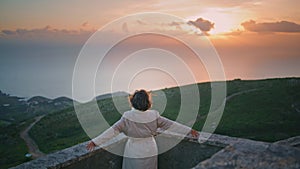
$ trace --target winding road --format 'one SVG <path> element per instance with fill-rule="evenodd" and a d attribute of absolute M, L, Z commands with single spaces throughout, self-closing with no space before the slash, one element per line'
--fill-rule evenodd
<path fill-rule="evenodd" d="M 30 137 L 28 132 L 29 132 L 32 127 L 46 115 L 44 115 L 36 117 L 34 122 L 29 125 L 26 129 L 21 132 L 20 133 L 20 137 L 25 141 L 28 148 L 28 152 L 31 154 L 34 159 L 38 158 L 45 155 L 45 154 L 40 151 L 37 145 L 34 140 Z"/>
<path fill-rule="evenodd" d="M 251 89 L 242 91 L 235 93 L 231 94 L 231 95 L 226 97 L 226 101 L 228 101 L 234 97 L 242 94 L 253 92 L 259 90 L 259 89 L 254 88 L 256 89 Z"/>

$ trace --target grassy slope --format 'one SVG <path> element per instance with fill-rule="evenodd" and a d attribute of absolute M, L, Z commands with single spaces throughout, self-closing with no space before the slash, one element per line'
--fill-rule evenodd
<path fill-rule="evenodd" d="M 68 106 L 68 104 L 64 104 L 57 106 L 51 104 L 45 103 L 33 104 L 29 105 L 24 101 L 20 101 L 21 97 L 11 96 L 0 91 L 0 155 L 1 153 L 0 162 L 0 168 L 6 168 L 11 167 L 24 162 L 30 160 L 30 158 L 26 158 L 25 155 L 28 151 L 27 147 L 23 139 L 21 139 L 19 135 L 21 131 L 23 131 L 27 127 L 34 121 L 34 118 L 40 115 L 61 110 Z M 2 106 L 5 104 L 9 104 L 9 106 Z"/>
<path fill-rule="evenodd" d="M 19 135 L 20 134 L 19 132 L 25 129 L 29 124 L 33 122 L 33 120 L 29 120 L 19 125 L 15 125 L 13 124 L 6 126 L 1 126 L 0 129 L 0 133 L 2 133 L 0 136 L 0 151 L 1 157 L 0 164 L 0 168 L 6 168 L 14 166 L 27 161 L 30 160 L 24 156 L 28 151 L 25 142 L 21 139 Z"/>
<path fill-rule="evenodd" d="M 300 80 L 284 79 L 276 79 L 272 80 L 266 80 L 254 82 L 240 82 L 236 84 L 229 83 L 229 87 L 233 92 L 235 87 L 242 88 L 245 84 L 250 85 L 246 88 L 255 88 L 259 90 L 237 96 L 228 101 L 221 122 L 216 131 L 218 133 L 234 136 L 266 141 L 272 142 L 275 141 L 293 136 L 300 135 L 300 127 L 298 123 L 300 119 L 300 112 L 297 112 L 293 105 L 299 105 L 300 101 Z"/>
<path fill-rule="evenodd" d="M 80 124 L 75 113 L 74 108 L 70 108 L 63 111 L 58 112 L 50 114 L 45 117 L 32 128 L 29 133 L 33 139 L 37 142 L 41 151 L 48 153 L 68 147 L 88 140 L 89 138 L 85 133 Z M 105 99 L 98 102 L 99 107 L 102 113 L 109 123 L 111 125 L 117 121 L 121 116 L 117 111 L 115 107 L 113 106 L 112 99 Z M 85 115 L 88 117 L 94 113 L 91 111 L 87 110 Z M 87 103 L 87 107 L 89 107 Z M 93 121 L 93 119 L 90 120 Z"/>
<path fill-rule="evenodd" d="M 69 108 L 58 113 L 52 113 L 45 117 L 32 128 L 29 133 L 37 143 L 42 152 L 49 153 L 49 151 L 45 151 L 51 146 L 51 149 L 58 150 L 64 147 L 68 147 L 81 142 L 85 140 L 81 138 L 87 138 L 79 123 L 73 110 L 73 109 Z"/>
<path fill-rule="evenodd" d="M 272 142 L 278 140 L 283 139 L 300 134 L 300 127 L 296 124 L 300 119 L 300 113 L 291 105 L 300 103 L 300 79 L 274 79 L 270 80 L 248 81 L 235 80 L 227 83 L 227 91 L 228 95 L 242 91 L 252 89 L 258 90 L 236 96 L 227 102 L 223 116 L 215 133 L 225 134 L 228 135 Z M 37 142 L 43 152 L 49 153 L 78 143 L 89 139 L 81 128 L 73 109 L 70 109 L 51 114 L 47 116 L 34 126 L 30 133 Z M 180 95 L 179 88 L 163 89 L 168 100 L 166 108 L 162 115 L 171 119 L 175 120 L 178 114 L 180 105 Z M 204 122 L 210 105 L 210 83 L 199 84 L 201 99 L 201 104 L 198 117 L 196 122 L 194 128 L 198 130 L 202 128 Z M 117 113 L 117 111 L 113 104 L 111 99 L 106 99 L 98 102 L 100 108 L 106 119 L 112 124 L 119 119 L 121 115 Z M 155 104 L 155 96 L 154 101 Z"/>

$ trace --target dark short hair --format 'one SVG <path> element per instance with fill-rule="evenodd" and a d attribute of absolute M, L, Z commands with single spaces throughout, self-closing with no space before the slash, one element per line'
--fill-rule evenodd
<path fill-rule="evenodd" d="M 130 100 L 132 106 L 136 109 L 141 111 L 145 111 L 149 109 L 150 108 L 152 104 L 150 100 L 150 98 L 148 92 L 146 92 L 146 91 L 142 89 L 143 90 L 136 90 L 134 94 L 129 96 L 129 100 Z"/>

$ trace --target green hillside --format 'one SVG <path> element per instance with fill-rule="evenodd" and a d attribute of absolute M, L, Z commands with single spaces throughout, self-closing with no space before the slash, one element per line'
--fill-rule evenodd
<path fill-rule="evenodd" d="M 286 78 L 282 79 L 252 80 L 235 80 L 227 82 L 227 100 L 224 112 L 221 120 L 216 129 L 215 133 L 227 135 L 271 142 L 288 138 L 293 136 L 300 135 L 300 127 L 298 123 L 300 120 L 300 78 Z M 29 133 L 37 143 L 41 151 L 45 153 L 50 153 L 89 140 L 89 138 L 83 130 L 78 120 L 73 107 L 58 111 L 50 110 L 46 110 L 48 105 L 43 103 L 35 104 L 36 101 L 41 102 L 41 98 L 35 97 L 33 101 L 29 105 L 37 112 L 42 111 L 53 112 L 48 114 L 32 127 Z M 27 152 L 27 148 L 24 142 L 19 136 L 19 132 L 28 126 L 34 119 L 25 114 L 19 112 L 22 107 L 17 105 L 16 108 L 5 106 L 8 102 L 5 98 L 9 97 L 10 105 L 14 105 L 19 98 L 18 97 L 12 98 L 2 93 L 2 105 L 3 117 L 0 123 L 0 149 L 1 157 L 0 168 L 7 168 L 21 163 L 30 159 L 23 157 Z M 164 103 L 157 95 L 164 94 L 167 99 L 166 109 L 161 115 L 174 120 L 177 118 L 181 103 L 180 99 L 181 95 L 179 88 L 176 87 L 153 92 L 154 109 L 158 108 L 160 104 Z M 210 107 L 211 87 L 211 83 L 203 83 L 198 84 L 200 95 L 200 105 L 197 118 L 193 128 L 200 131 L 206 119 Z M 111 125 L 121 117 L 114 105 L 112 98 L 106 98 L 97 101 L 99 107 L 106 120 Z M 102 132 L 97 127 L 97 121 L 92 118 L 95 111 L 90 108 L 90 103 L 80 105 L 85 110 L 84 115 L 89 118 L 88 120 L 98 133 Z M 118 96 L 114 99 L 124 100 L 119 108 L 122 112 L 130 109 L 126 96 Z M 64 102 L 68 101 L 68 99 L 62 98 L 57 106 Z M 192 101 L 187 102 L 191 108 L 195 108 Z M 189 112 L 188 110 L 184 116 L 189 117 Z M 14 120 L 22 121 L 17 124 Z M 55 100 L 48 104 L 55 104 Z M 191 86 L 183 86 L 187 89 Z M 13 114 L 7 114 L 7 112 L 13 112 Z M 19 113 L 20 117 L 14 115 Z M 29 112 L 29 109 L 23 109 Z"/>
<path fill-rule="evenodd" d="M 24 141 L 20 137 L 20 131 L 24 130 L 27 126 L 29 126 L 32 121 L 33 123 L 33 119 L 27 121 L 20 124 L 12 124 L 5 126 L 1 126 L 0 129 L 0 151 L 1 155 L 0 164 L 0 168 L 6 168 L 14 166 L 27 161 L 30 160 L 24 156 L 28 151 L 27 147 Z"/>
<path fill-rule="evenodd" d="M 300 119 L 300 78 L 288 78 L 284 79 L 254 80 L 249 81 L 239 80 L 235 80 L 227 82 L 227 97 L 236 94 L 227 101 L 223 116 L 215 132 L 221 134 L 258 140 L 272 142 L 294 136 L 300 135 L 300 126 L 297 124 Z M 75 113 L 73 109 L 66 110 L 50 114 L 37 123 L 30 132 L 31 136 L 36 140 L 42 151 L 48 153 L 71 146 L 89 139 L 82 129 L 78 121 Z M 200 131 L 205 121 L 210 104 L 210 93 L 211 95 L 210 83 L 202 83 L 198 85 L 201 98 L 201 104 L 194 128 Z M 180 106 L 180 93 L 179 88 L 162 89 L 167 98 L 167 103 L 166 108 L 162 115 L 171 119 L 176 119 Z M 112 124 L 120 118 L 121 116 L 115 108 L 111 98 L 98 101 L 99 107 L 105 118 Z M 154 104 L 159 101 L 154 98 Z"/>
<path fill-rule="evenodd" d="M 256 89 L 247 93 L 241 94 L 233 97 L 227 101 L 223 116 L 220 123 L 217 128 L 216 133 L 233 136 L 246 138 L 263 141 L 272 142 L 298 135 L 300 135 L 300 128 L 299 124 L 300 116 L 300 79 L 274 79 L 272 80 L 250 81 L 232 81 L 228 83 L 228 96 L 239 91 L 246 91 L 250 89 Z M 200 121 L 196 123 L 197 128 L 202 125 L 201 119 Z"/>
<path fill-rule="evenodd" d="M 28 151 L 27 147 L 23 139 L 20 138 L 20 133 L 33 122 L 35 117 L 47 114 L 53 112 L 61 111 L 73 105 L 73 100 L 63 97 L 58 98 L 54 100 L 39 96 L 36 96 L 29 99 L 28 100 L 24 98 L 10 95 L 0 91 L 0 151 L 1 155 L 0 160 L 0 168 L 7 168 L 24 162 L 30 160 L 30 158 L 26 158 L 25 155 Z"/>

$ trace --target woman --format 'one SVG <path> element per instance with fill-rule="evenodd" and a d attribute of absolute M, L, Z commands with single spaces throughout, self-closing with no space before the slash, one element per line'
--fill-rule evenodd
<path fill-rule="evenodd" d="M 123 114 L 122 118 L 111 127 L 88 143 L 87 148 L 91 152 L 96 146 L 104 143 L 120 133 L 121 132 L 128 136 L 128 140 L 125 146 L 125 148 L 122 169 L 157 169 L 157 156 L 158 152 L 156 142 L 153 136 L 157 135 L 157 129 L 160 128 L 164 130 L 171 128 L 175 129 L 175 131 L 183 133 L 190 133 L 194 138 L 199 136 L 198 132 L 190 128 L 170 120 L 161 116 L 158 111 L 154 110 L 149 110 L 152 106 L 149 94 L 144 90 L 139 90 L 129 97 L 130 102 L 133 110 L 128 111 Z"/>

